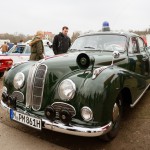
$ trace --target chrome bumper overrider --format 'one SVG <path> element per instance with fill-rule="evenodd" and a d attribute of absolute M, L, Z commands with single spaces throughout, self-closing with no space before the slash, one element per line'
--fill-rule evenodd
<path fill-rule="evenodd" d="M 43 128 L 44 128 L 54 131 L 63 133 L 73 135 L 88 137 L 94 137 L 99 136 L 105 134 L 111 130 L 112 128 L 112 122 L 111 122 L 104 126 L 100 127 L 90 128 L 82 127 L 71 125 L 67 126 L 62 123 L 58 122 L 52 122 L 46 119 L 42 119 L 42 121 L 44 124 Z M 1 104 L 3 108 L 9 112 L 10 108 L 1 100 Z"/>

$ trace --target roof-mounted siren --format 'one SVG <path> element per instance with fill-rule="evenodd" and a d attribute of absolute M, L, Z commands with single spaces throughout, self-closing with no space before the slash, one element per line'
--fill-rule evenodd
<path fill-rule="evenodd" d="M 104 21 L 102 25 L 102 31 L 110 31 L 110 29 L 109 22 L 105 21 Z"/>

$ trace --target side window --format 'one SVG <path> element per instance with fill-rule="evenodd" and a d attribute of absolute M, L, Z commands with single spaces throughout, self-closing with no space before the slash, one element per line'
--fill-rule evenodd
<path fill-rule="evenodd" d="M 25 54 L 31 53 L 30 46 L 26 46 Z"/>
<path fill-rule="evenodd" d="M 131 39 L 130 37 L 129 46 L 128 52 L 131 54 L 134 54 L 139 53 L 138 45 L 137 40 L 137 38 L 136 37 L 132 37 Z"/>
<path fill-rule="evenodd" d="M 144 41 L 140 38 L 138 36 L 138 40 L 139 48 L 140 52 L 143 52 L 145 47 Z"/>

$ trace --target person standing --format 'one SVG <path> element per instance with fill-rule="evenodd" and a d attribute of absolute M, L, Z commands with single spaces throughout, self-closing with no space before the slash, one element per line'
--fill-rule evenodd
<path fill-rule="evenodd" d="M 36 61 L 40 60 L 44 58 L 44 48 L 42 38 L 44 34 L 42 31 L 37 31 L 37 32 L 33 39 L 29 44 L 31 47 L 31 52 L 30 59 L 28 59 L 32 61 Z"/>
<path fill-rule="evenodd" d="M 65 25 L 62 29 L 62 32 L 61 32 L 57 35 L 54 37 L 53 43 L 52 47 L 53 45 L 53 50 L 55 55 L 59 54 L 66 53 L 71 45 L 71 41 L 69 37 L 67 36 L 69 28 L 66 26 Z"/>
<path fill-rule="evenodd" d="M 3 49 L 1 50 L 3 55 L 5 53 L 8 51 L 8 47 L 7 42 L 3 42 L 5 43 L 0 47 L 0 49 Z"/>

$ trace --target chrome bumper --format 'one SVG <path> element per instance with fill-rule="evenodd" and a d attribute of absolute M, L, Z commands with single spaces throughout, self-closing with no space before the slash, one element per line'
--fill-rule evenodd
<path fill-rule="evenodd" d="M 107 133 L 108 132 L 112 129 L 112 122 L 111 122 L 106 125 L 101 127 L 91 128 L 82 127 L 71 125 L 67 126 L 62 123 L 58 122 L 52 122 L 46 119 L 42 119 L 42 122 L 44 122 L 44 127 L 42 127 L 53 131 L 54 131 L 63 133 L 73 135 L 87 137 L 93 137 L 100 136 Z M 1 99 L 1 105 L 8 113 L 10 110 L 10 109 Z"/>

